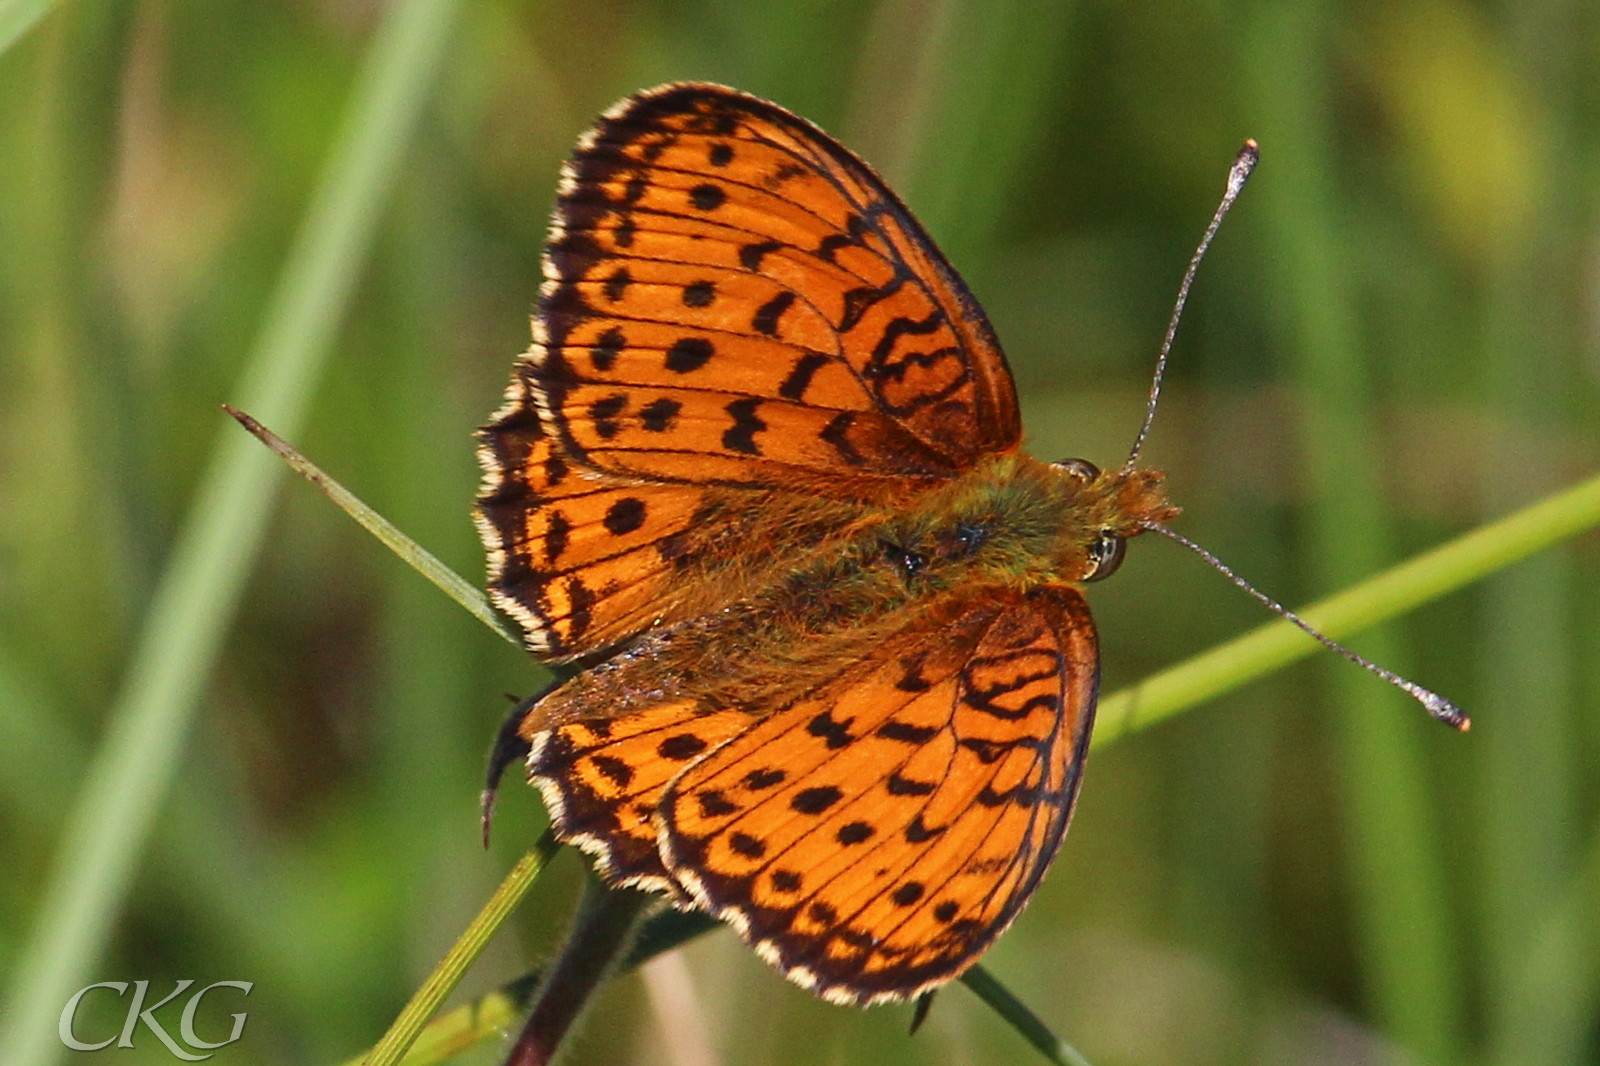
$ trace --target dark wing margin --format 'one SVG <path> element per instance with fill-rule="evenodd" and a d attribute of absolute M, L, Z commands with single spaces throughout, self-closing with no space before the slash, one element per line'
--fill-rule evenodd
<path fill-rule="evenodd" d="M 743 490 L 873 507 L 960 474 L 985 455 L 1016 447 L 1021 431 L 1011 377 L 992 331 L 964 285 L 903 205 L 865 164 L 810 123 L 768 102 L 717 86 L 683 83 L 641 93 L 612 108 L 583 139 L 562 174 L 531 350 L 520 359 L 502 407 L 480 434 L 478 526 L 488 552 L 490 595 L 523 626 L 531 651 L 564 659 L 608 648 L 650 624 L 683 618 L 682 604 L 712 599 L 700 561 L 752 539 L 750 513 L 775 507 Z M 816 530 L 773 551 L 815 546 Z"/>
<path fill-rule="evenodd" d="M 597 469 L 658 479 L 785 487 L 809 483 L 831 492 L 873 494 L 876 482 L 949 478 L 982 456 L 1017 446 L 1021 428 L 1010 374 L 992 331 L 964 285 L 908 211 L 867 165 L 810 123 L 770 103 L 717 86 L 684 83 L 642 93 L 615 107 L 584 137 L 562 180 L 528 376 L 534 398 L 570 456 Z"/>
<path fill-rule="evenodd" d="M 1010 924 L 1039 884 L 1065 833 L 1080 782 L 1097 693 L 1098 661 L 1093 625 L 1081 594 L 1070 586 L 1049 586 L 1020 597 L 992 589 L 944 628 L 893 637 L 865 661 L 796 703 L 762 720 L 683 769 L 662 793 L 660 847 L 665 868 L 684 896 L 735 927 L 760 955 L 796 982 L 837 1003 L 866 1004 L 910 998 L 961 975 Z"/>

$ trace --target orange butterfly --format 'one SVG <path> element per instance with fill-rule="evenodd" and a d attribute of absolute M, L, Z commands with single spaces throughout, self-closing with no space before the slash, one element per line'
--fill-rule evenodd
<path fill-rule="evenodd" d="M 918 222 L 868 166 L 813 125 L 775 105 L 713 84 L 672 84 L 625 99 L 583 137 L 561 180 L 531 350 L 519 360 L 504 405 L 480 436 L 485 479 L 478 510 L 494 601 L 521 624 L 536 655 L 589 668 L 543 697 L 515 724 L 559 837 L 591 853 L 607 883 L 652 889 L 725 920 L 786 976 L 835 1003 L 866 1004 L 914 996 L 962 974 L 1014 919 L 1039 883 L 1066 830 L 1083 768 L 1098 687 L 1095 628 L 1078 585 L 1115 570 L 1126 538 L 1174 515 L 1150 469 L 1102 473 L 1081 459 L 1046 464 L 1021 452 L 1017 395 L 1002 351 L 980 308 Z"/>

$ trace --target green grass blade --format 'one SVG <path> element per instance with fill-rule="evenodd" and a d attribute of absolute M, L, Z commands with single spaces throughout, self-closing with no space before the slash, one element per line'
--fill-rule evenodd
<path fill-rule="evenodd" d="M 484 594 L 397 527 L 250 415 L 229 405 L 224 405 L 225 410 L 296 472 L 318 487 L 331 501 L 409 565 L 485 625 L 511 644 L 521 647 L 521 642 L 497 618 Z"/>
<path fill-rule="evenodd" d="M 102 950 L 175 767 L 203 687 L 263 534 L 279 467 L 252 442 L 236 436 L 221 441 L 200 483 L 187 521 L 158 588 L 78 805 L 71 815 L 33 934 L 19 957 L 0 1039 L 12 1066 L 39 1066 L 60 1056 L 56 1024 L 61 1005 L 79 987 Z M 300 425 L 400 161 L 446 48 L 458 0 L 410 0 L 397 6 L 378 32 L 331 160 L 304 221 L 247 367 L 239 395 L 251 409 L 291 432 Z"/>
<path fill-rule="evenodd" d="M 1565 873 L 1554 900 L 1536 916 L 1506 981 L 1511 986 L 1500 993 L 1508 1002 L 1533 1004 L 1528 1016 L 1519 1020 L 1520 1061 L 1574 1063 L 1585 1061 L 1585 1048 L 1590 1048 L 1600 994 L 1600 832 L 1595 832 L 1575 869 Z M 1507 1050 L 1503 1061 L 1515 1061 Z"/>
<path fill-rule="evenodd" d="M 363 1061 L 365 1066 L 395 1066 L 417 1038 L 444 999 L 453 989 L 504 920 L 513 911 L 559 847 L 552 833 L 547 831 L 533 849 L 523 856 L 480 912 L 413 996 L 386 1033 Z"/>
<path fill-rule="evenodd" d="M 1384 496 L 1350 471 L 1382 469 L 1375 398 L 1379 379 L 1366 342 L 1359 272 L 1361 246 L 1348 232 L 1344 160 L 1335 149 L 1337 125 L 1329 102 L 1336 97 L 1335 55 L 1325 30 L 1333 4 L 1260 5 L 1247 46 L 1264 61 L 1251 66 L 1250 92 L 1263 144 L 1276 146 L 1285 164 L 1272 182 L 1253 190 L 1274 244 L 1295 267 L 1281 278 L 1275 301 L 1294 381 L 1303 476 L 1308 488 L 1302 544 L 1308 571 L 1327 586 L 1341 586 L 1394 557 L 1397 524 Z M 1425 760 L 1419 724 L 1392 713 L 1392 699 L 1350 670 L 1332 671 L 1330 662 L 1323 687 L 1337 720 L 1329 729 L 1342 805 L 1343 865 L 1363 1001 L 1383 1032 L 1424 1063 L 1458 1062 L 1465 1047 L 1465 986 L 1450 932 L 1443 842 L 1438 810 L 1422 778 Z M 1370 656 L 1396 664 L 1404 662 L 1401 633 L 1379 633 L 1364 644 Z"/>
<path fill-rule="evenodd" d="M 55 5 L 55 0 L 0 0 L 0 54 L 26 34 Z"/>
<path fill-rule="evenodd" d="M 516 1024 L 523 1015 L 537 991 L 542 972 L 533 971 L 436 1018 L 422 1029 L 400 1062 L 401 1066 L 430 1066 L 447 1061 L 488 1041 L 503 1039 L 507 1030 Z M 375 1050 L 346 1061 L 342 1066 L 370 1066 L 369 1057 Z"/>
<path fill-rule="evenodd" d="M 986 1004 L 998 1014 L 1049 1061 L 1064 1066 L 1090 1066 L 1089 1061 L 1076 1048 L 1055 1036 L 1043 1022 L 1014 996 L 981 965 L 972 968 L 961 978 L 962 982 Z"/>
<path fill-rule="evenodd" d="M 540 966 L 460 1007 L 435 1018 L 421 1030 L 401 1061 L 401 1066 L 433 1066 L 487 1041 L 503 1039 L 506 1033 L 524 1015 L 548 969 Z M 626 973 L 657 956 L 723 925 L 705 913 L 664 908 L 644 920 L 618 970 Z M 345 1062 L 343 1066 L 374 1066 L 372 1050 Z"/>
<path fill-rule="evenodd" d="M 1335 639 L 1401 614 L 1421 604 L 1458 589 L 1553 544 L 1600 525 L 1600 475 L 1427 552 L 1299 612 L 1309 623 Z M 1285 621 L 1277 620 L 1100 700 L 1094 744 L 1106 744 L 1322 650 L 1321 646 Z"/>

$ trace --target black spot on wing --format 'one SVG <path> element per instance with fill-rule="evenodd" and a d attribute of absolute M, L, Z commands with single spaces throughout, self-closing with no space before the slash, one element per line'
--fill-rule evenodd
<path fill-rule="evenodd" d="M 743 781 L 745 787 L 752 790 L 761 790 L 772 787 L 783 782 L 787 777 L 787 773 L 780 769 L 768 767 L 755 770 L 746 775 Z"/>
<path fill-rule="evenodd" d="M 790 802 L 791 809 L 799 813 L 813 815 L 819 814 L 830 808 L 842 798 L 843 794 L 841 790 L 832 786 L 820 786 L 803 790 L 795 794 Z"/>
<path fill-rule="evenodd" d="M 604 776 L 620 787 L 624 788 L 633 780 L 634 770 L 624 761 L 615 757 L 602 754 L 598 754 L 590 757 L 594 767 Z"/>
<path fill-rule="evenodd" d="M 604 292 L 608 299 L 614 303 L 622 300 L 632 280 L 631 275 L 627 267 L 623 266 L 617 268 L 606 280 L 604 284 Z"/>
<path fill-rule="evenodd" d="M 830 357 L 818 352 L 808 352 L 796 361 L 791 371 L 779 388 L 779 394 L 782 398 L 794 401 L 802 400 L 816 373 L 829 362 Z"/>
<path fill-rule="evenodd" d="M 927 782 L 905 777 L 896 772 L 890 775 L 886 782 L 886 790 L 893 795 L 918 796 L 929 795 L 934 791 L 936 786 L 934 782 Z"/>
<path fill-rule="evenodd" d="M 833 719 L 829 712 L 825 711 L 816 716 L 808 725 L 807 731 L 810 735 L 824 739 L 827 747 L 832 751 L 847 746 L 855 739 L 848 729 L 853 719 L 847 719 L 842 722 Z"/>
<path fill-rule="evenodd" d="M 696 798 L 702 816 L 707 818 L 727 816 L 738 811 L 740 807 L 726 799 L 720 791 L 714 790 L 707 790 L 697 794 Z"/>
<path fill-rule="evenodd" d="M 625 345 L 625 338 L 620 328 L 614 326 L 607 329 L 596 338 L 595 346 L 590 350 L 590 361 L 595 370 L 602 373 L 610 370 Z"/>
<path fill-rule="evenodd" d="M 862 821 L 855 821 L 841 827 L 835 834 L 835 839 L 839 844 L 849 846 L 864 842 L 874 835 L 875 831 L 869 823 Z"/>
<path fill-rule="evenodd" d="M 921 883 L 912 881 L 902 884 L 892 893 L 891 898 L 895 904 L 903 907 L 911 905 L 921 899 L 925 891 L 925 886 Z"/>
<path fill-rule="evenodd" d="M 914 745 L 924 745 L 939 732 L 938 728 L 930 726 L 918 726 L 890 719 L 876 730 L 877 736 Z"/>
<path fill-rule="evenodd" d="M 685 337 L 676 340 L 666 353 L 665 362 L 666 369 L 679 373 L 689 373 L 700 369 L 710 360 L 715 350 L 711 341 L 701 337 Z"/>
<path fill-rule="evenodd" d="M 592 620 L 592 611 L 595 601 L 594 594 L 582 580 L 574 574 L 567 579 L 565 590 L 568 600 L 568 609 L 567 622 L 569 631 L 564 642 L 569 645 L 578 641 L 587 630 Z"/>
<path fill-rule="evenodd" d="M 673 761 L 685 761 L 703 752 L 708 746 L 707 742 L 694 734 L 684 733 L 668 737 L 661 742 L 657 750 L 660 757 Z"/>
<path fill-rule="evenodd" d="M 701 279 L 686 285 L 683 290 L 681 299 L 685 305 L 694 308 L 703 308 L 709 306 L 715 299 L 715 284 L 709 280 Z"/>
<path fill-rule="evenodd" d="M 625 394 L 616 393 L 595 401 L 590 405 L 588 413 L 596 435 L 603 439 L 610 439 L 617 435 L 621 427 L 617 419 L 627 405 L 628 399 Z"/>
<path fill-rule="evenodd" d="M 764 856 L 766 849 L 764 844 L 757 838 L 749 834 L 737 831 L 730 834 L 729 845 L 735 852 L 747 858 L 758 859 Z"/>
<path fill-rule="evenodd" d="M 634 497 L 624 497 L 614 502 L 608 509 L 603 521 L 605 527 L 611 534 L 619 536 L 633 532 L 642 527 L 647 517 L 647 509 L 644 500 Z"/>
<path fill-rule="evenodd" d="M 558 509 L 550 509 L 544 533 L 544 552 L 548 564 L 554 565 L 567 547 L 571 530 L 571 524 L 564 512 Z"/>
<path fill-rule="evenodd" d="M 754 436 L 767 428 L 767 424 L 757 416 L 756 411 L 763 402 L 760 398 L 745 398 L 727 403 L 725 410 L 734 422 L 722 435 L 722 444 L 727 449 L 751 455 L 760 455 L 761 451 Z"/>
<path fill-rule="evenodd" d="M 785 290 L 780 292 L 760 307 L 753 316 L 751 325 L 754 330 L 766 336 L 776 336 L 778 331 L 778 322 L 783 313 L 793 304 L 796 298 L 792 291 Z"/>
<path fill-rule="evenodd" d="M 682 404 L 670 398 L 663 397 L 652 401 L 639 410 L 640 423 L 646 430 L 659 433 L 669 431 L 673 426 L 677 415 L 681 410 Z"/>
<path fill-rule="evenodd" d="M 720 186 L 708 182 L 694 186 L 690 191 L 690 200 L 694 207 L 700 210 L 709 212 L 721 207 L 726 199 L 726 193 Z"/>
<path fill-rule="evenodd" d="M 784 247 L 784 243 L 774 240 L 767 240 L 744 245 L 740 248 L 739 257 L 741 264 L 748 271 L 757 272 L 765 256 Z"/>

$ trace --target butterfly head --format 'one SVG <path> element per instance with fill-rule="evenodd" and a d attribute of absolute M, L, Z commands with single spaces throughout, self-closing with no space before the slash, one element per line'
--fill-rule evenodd
<path fill-rule="evenodd" d="M 1163 523 L 1176 516 L 1180 510 L 1168 502 L 1162 489 L 1164 473 L 1146 468 L 1121 469 L 1105 473 L 1087 460 L 1072 457 L 1049 465 L 1078 485 L 1088 523 L 1085 528 L 1087 535 L 1082 547 L 1083 563 L 1078 581 L 1095 581 L 1108 577 L 1118 569 L 1125 554 L 1127 539 L 1148 529 L 1152 524 Z"/>

